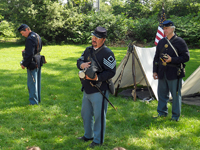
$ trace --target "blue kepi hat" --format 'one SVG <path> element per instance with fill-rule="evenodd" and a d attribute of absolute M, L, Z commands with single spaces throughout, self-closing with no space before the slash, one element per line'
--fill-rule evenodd
<path fill-rule="evenodd" d="M 24 30 L 29 27 L 28 25 L 24 24 L 20 25 L 20 27 L 18 29 L 19 33 L 20 32 L 23 30 Z"/>
<path fill-rule="evenodd" d="M 174 26 L 174 23 L 172 21 L 168 20 L 165 21 L 161 24 L 163 24 L 163 28 L 164 27 Z"/>
<path fill-rule="evenodd" d="M 105 28 L 99 26 L 99 27 L 96 28 L 92 34 L 93 35 L 99 38 L 105 38 L 107 36 L 107 32 Z"/>

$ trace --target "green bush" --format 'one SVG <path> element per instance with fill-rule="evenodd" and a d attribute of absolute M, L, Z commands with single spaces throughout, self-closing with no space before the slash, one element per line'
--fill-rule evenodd
<path fill-rule="evenodd" d="M 0 20 L 4 19 L 6 20 L 0 22 L 0 37 L 15 37 L 15 34 L 22 39 L 18 41 L 22 41 L 26 40 L 17 31 L 18 26 L 23 23 L 28 24 L 32 30 L 38 33 L 42 38 L 44 44 L 62 44 L 66 43 L 73 44 L 86 44 L 91 42 L 91 33 L 98 25 L 106 28 L 108 32 L 107 41 L 109 44 L 123 43 L 130 40 L 137 42 L 149 43 L 150 41 L 152 44 L 155 38 L 160 17 L 157 12 L 157 7 L 152 7 L 152 11 L 150 13 L 149 10 L 150 4 L 141 5 L 139 1 L 133 7 L 134 1 L 126 1 L 126 5 L 116 3 L 113 7 L 109 6 L 105 7 L 99 12 L 94 12 L 90 5 L 92 1 L 88 1 L 88 5 L 86 6 L 84 1 L 77 4 L 73 3 L 73 1 L 69 1 L 68 5 L 62 5 L 55 0 L 48 1 L 42 0 L 39 2 L 36 0 L 28 1 L 24 0 L 20 1 L 14 1 L 2 0 L 2 4 L 0 4 Z M 199 10 L 200 4 L 194 2 L 187 6 L 180 3 L 166 3 L 166 12 L 167 18 L 175 22 L 177 35 L 183 37 L 189 46 L 198 46 L 200 43 L 200 35 L 198 34 L 200 30 L 200 10 L 198 14 L 197 11 Z M 179 8 L 185 8 L 185 12 L 176 13 L 175 9 L 179 6 L 182 6 Z M 180 16 L 194 9 L 193 14 L 187 13 L 188 15 Z M 184 4 L 188 4 L 190 0 L 186 0 Z M 162 1 L 160 1 L 156 6 L 160 5 Z M 145 16 L 153 13 L 153 15 Z M 79 9 L 85 9 L 84 11 Z"/>
<path fill-rule="evenodd" d="M 84 29 L 87 33 L 88 31 L 87 36 L 90 35 L 91 35 L 91 31 L 95 31 L 94 30 L 97 26 L 101 26 L 107 29 L 107 42 L 117 42 L 122 40 L 126 40 L 127 37 L 126 37 L 128 29 L 128 25 L 127 24 L 128 20 L 125 16 L 121 15 L 113 16 L 115 15 L 111 14 L 100 12 L 102 13 L 94 13 L 90 15 L 85 16 L 84 21 L 84 27 L 81 29 Z M 86 40 L 91 40 L 89 39 L 88 39 Z M 87 41 L 85 42 L 90 42 L 88 41 Z"/>
<path fill-rule="evenodd" d="M 7 37 L 11 38 L 16 37 L 15 33 L 14 32 L 13 24 L 9 22 L 8 22 L 5 20 L 4 20 L 0 22 L 0 37 L 3 38 L 9 38 Z"/>
<path fill-rule="evenodd" d="M 85 14 L 79 14 L 77 8 L 73 8 L 65 10 L 63 14 L 64 16 L 65 23 L 63 29 L 63 33 L 61 33 L 63 37 L 63 41 L 67 43 L 77 43 L 81 44 L 86 42 L 84 42 L 85 34 L 80 30 L 84 24 L 84 18 Z"/>
<path fill-rule="evenodd" d="M 200 45 L 200 34 L 199 36 L 200 28 L 200 13 L 199 11 L 198 15 L 194 14 L 190 14 L 186 16 L 179 17 L 174 15 L 169 18 L 166 19 L 168 20 L 172 20 L 174 23 L 176 27 L 176 31 L 175 29 L 176 34 L 184 39 L 188 45 L 192 47 L 195 46 L 195 47 Z M 156 19 L 156 15 L 155 14 L 154 16 L 147 18 L 136 19 L 132 20 L 128 26 L 129 26 L 129 30 L 128 35 L 130 38 L 131 39 L 138 42 L 145 42 L 143 41 L 151 42 L 155 40 L 158 24 L 159 24 L 158 19 Z"/>
<path fill-rule="evenodd" d="M 130 38 L 131 39 L 135 41 L 145 41 L 149 42 L 153 40 L 155 40 L 156 32 L 157 32 L 158 24 L 159 24 L 156 18 L 156 16 L 153 16 L 148 18 L 136 19 L 130 21 L 132 22 L 129 22 L 129 30 L 128 35 Z"/>
<path fill-rule="evenodd" d="M 176 27 L 176 31 L 177 35 L 181 37 L 185 40 L 188 45 L 193 46 L 199 46 L 200 44 L 200 34 L 199 36 L 200 30 L 200 13 L 199 11 L 198 15 L 194 14 L 190 14 L 186 16 L 179 17 L 175 16 L 170 16 L 172 17 L 170 19 L 174 22 Z"/>
<path fill-rule="evenodd" d="M 108 32 L 107 41 L 108 43 L 116 42 L 127 39 L 128 23 L 127 25 L 128 20 L 125 16 L 121 15 L 115 16 L 113 14 L 103 13 L 104 12 L 98 13 L 92 13 L 87 15 L 83 14 L 78 14 L 75 8 L 72 10 L 70 9 L 65 11 L 65 13 L 64 17 L 66 22 L 65 23 L 62 34 L 59 36 L 64 38 L 60 41 L 64 41 L 67 43 L 74 43 L 81 44 L 90 43 L 91 39 L 91 34 L 97 26 L 101 26 L 106 28 Z"/>
<path fill-rule="evenodd" d="M 114 16 L 116 15 L 100 12 L 102 13 L 92 13 L 87 15 L 83 14 L 79 14 L 76 10 L 76 8 L 65 10 L 63 13 L 65 23 L 62 28 L 54 29 L 61 32 L 57 33 L 54 32 L 54 38 L 57 39 L 54 43 L 72 43 L 81 44 L 90 43 L 91 39 L 91 33 L 97 26 L 101 26 L 106 28 L 108 32 L 107 41 L 109 43 L 120 43 L 121 41 L 125 41 L 130 40 L 138 42 L 154 42 L 159 22 L 159 19 L 156 14 L 147 18 L 138 18 L 133 20 L 132 18 L 127 19 L 125 15 L 120 15 Z M 186 41 L 189 46 L 196 46 L 200 44 L 200 35 L 198 34 L 200 30 L 200 13 L 197 15 L 193 14 L 189 14 L 188 16 L 179 17 L 175 16 L 170 16 L 172 17 L 167 19 L 171 20 L 175 23 L 176 27 L 176 31 L 177 35 L 181 37 Z M 49 35 L 49 36 L 53 36 L 53 33 Z M 48 41 L 51 42 L 53 41 Z"/>

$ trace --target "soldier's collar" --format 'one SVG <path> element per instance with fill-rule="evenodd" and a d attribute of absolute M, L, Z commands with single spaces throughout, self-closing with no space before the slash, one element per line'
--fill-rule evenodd
<path fill-rule="evenodd" d="M 170 40 L 171 43 L 177 36 L 176 33 Z"/>
<path fill-rule="evenodd" d="M 92 46 L 95 51 L 98 50 L 102 49 L 105 45 L 104 43 L 101 47 L 97 48 L 95 48 Z"/>
<path fill-rule="evenodd" d="M 177 36 L 176 34 L 168 41 L 172 42 Z M 167 37 L 164 38 L 167 39 Z"/>

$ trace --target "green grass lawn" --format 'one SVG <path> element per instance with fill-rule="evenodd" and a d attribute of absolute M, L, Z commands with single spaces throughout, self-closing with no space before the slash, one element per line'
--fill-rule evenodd
<path fill-rule="evenodd" d="M 88 146 L 91 142 L 81 142 L 75 138 L 84 134 L 83 123 L 81 116 L 82 93 L 80 90 L 81 86 L 78 75 L 78 70 L 76 67 L 76 61 L 88 45 L 64 45 L 44 46 L 42 52 L 45 56 L 48 63 L 43 66 L 42 71 L 42 101 L 39 105 L 29 106 L 28 95 L 26 70 L 22 70 L 19 64 L 22 58 L 21 53 L 25 46 L 12 43 L 0 43 L 0 86 L 0 150 L 24 150 L 30 146 L 38 146 L 43 150 L 89 150 Z M 107 124 L 105 142 L 103 146 L 94 148 L 96 150 L 100 150 L 104 149 L 111 150 L 115 147 L 123 147 L 129 150 L 166 150 L 197 150 L 200 146 L 200 107 L 182 104 L 182 114 L 179 122 L 170 122 L 172 105 L 168 102 L 169 112 L 169 116 L 165 118 L 153 119 L 152 116 L 157 115 L 157 101 L 155 100 L 149 103 L 140 102 L 139 100 L 135 102 L 131 98 L 115 97 L 111 95 L 109 99 L 118 109 L 117 113 L 109 104 L 107 115 Z M 200 64 L 200 49 L 190 49 L 191 58 L 186 67 L 186 79 Z M 111 47 L 117 59 L 117 65 L 122 60 L 126 53 L 127 47 Z"/>

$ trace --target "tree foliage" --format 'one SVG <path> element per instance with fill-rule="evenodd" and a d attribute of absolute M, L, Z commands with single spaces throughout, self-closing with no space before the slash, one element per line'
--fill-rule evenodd
<path fill-rule="evenodd" d="M 94 11 L 93 4 L 93 0 L 68 0 L 67 3 L 67 5 L 65 6 L 67 9 L 75 7 L 78 8 L 78 10 L 77 8 L 78 13 L 82 13 L 87 14 L 89 12 Z"/>
<path fill-rule="evenodd" d="M 5 38 L 9 37 L 8 38 L 13 37 L 17 36 L 14 34 L 13 27 L 12 28 L 13 24 L 4 20 L 0 22 L 0 38 Z"/>
<path fill-rule="evenodd" d="M 117 15 L 119 14 L 123 14 L 134 19 L 137 18 L 146 17 L 148 14 L 149 16 L 150 10 L 147 6 L 148 6 L 147 4 L 143 2 L 143 3 L 139 0 L 126 0 L 124 4 L 123 5 L 117 4 L 113 6 L 113 14 Z"/>
<path fill-rule="evenodd" d="M 199 36 L 200 28 L 200 13 L 199 11 L 198 15 L 194 14 L 190 14 L 186 16 L 178 17 L 174 15 L 175 16 L 171 16 L 172 20 L 175 20 L 176 28 L 176 32 L 178 36 L 183 37 L 187 44 L 191 46 L 198 46 L 199 48 L 200 42 L 200 34 Z"/>
<path fill-rule="evenodd" d="M 7 33 L 2 28 L 8 28 L 17 33 L 17 28 L 20 24 L 24 23 L 29 25 L 33 31 L 37 32 L 41 35 L 42 39 L 45 44 L 74 43 L 86 43 L 90 42 L 91 31 L 93 31 L 98 25 L 107 28 L 108 32 L 107 41 L 111 43 L 129 40 L 140 41 L 153 42 L 156 34 L 162 6 L 164 6 L 167 18 L 173 20 L 177 28 L 177 33 L 185 39 L 191 45 L 198 45 L 199 43 L 199 23 L 200 3 L 195 0 L 117 0 L 100 0 L 100 12 L 95 12 L 93 5 L 93 0 L 68 0 L 65 5 L 59 2 L 59 0 L 1 0 L 0 9 L 0 18 L 1 22 L 0 26 L 1 30 L 1 36 L 14 36 Z"/>
<path fill-rule="evenodd" d="M 153 14 L 161 10 L 159 9 L 163 6 L 167 15 L 167 17 L 170 17 L 171 15 L 180 16 L 185 16 L 191 13 L 193 13 L 197 15 L 200 10 L 200 3 L 196 0 L 151 0 L 152 4 L 151 2 L 150 6 L 152 9 Z"/>

